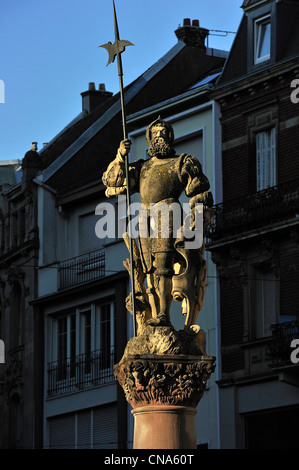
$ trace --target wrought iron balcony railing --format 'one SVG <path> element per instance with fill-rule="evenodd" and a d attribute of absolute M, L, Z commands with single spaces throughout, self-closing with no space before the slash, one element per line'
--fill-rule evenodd
<path fill-rule="evenodd" d="M 299 338 L 299 320 L 289 321 L 277 324 L 271 325 L 272 337 L 271 343 L 267 347 L 266 352 L 268 356 L 272 357 L 272 363 L 278 363 L 285 362 L 290 363 L 290 358 L 292 350 L 291 345 L 292 340 Z"/>
<path fill-rule="evenodd" d="M 60 264 L 59 273 L 59 290 L 64 289 L 95 280 L 101 277 L 105 276 L 105 252 L 103 249 L 98 251 L 85 254 L 68 260 Z"/>
<path fill-rule="evenodd" d="M 52 362 L 48 364 L 48 383 L 47 396 L 50 398 L 74 391 L 97 386 L 114 380 L 114 374 L 113 374 L 115 359 L 115 355 L 113 350 L 97 350 L 87 354 L 82 354 L 63 360 Z"/>
<path fill-rule="evenodd" d="M 283 221 L 285 219 L 299 215 L 299 179 L 281 185 L 275 186 L 246 196 L 221 203 L 214 206 L 215 219 L 205 234 L 208 242 L 212 243 L 225 237 L 239 234 L 244 231 L 256 229 L 266 225 Z"/>

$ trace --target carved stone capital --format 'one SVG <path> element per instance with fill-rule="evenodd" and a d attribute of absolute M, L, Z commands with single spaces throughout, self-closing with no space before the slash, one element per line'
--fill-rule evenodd
<path fill-rule="evenodd" d="M 114 374 L 124 391 L 127 400 L 133 408 L 150 405 L 169 405 L 196 407 L 204 392 L 207 381 L 215 368 L 215 357 L 204 355 L 205 349 L 204 339 L 200 333 L 191 333 L 183 330 L 177 331 L 171 326 L 160 327 L 148 326 L 144 331 L 143 335 L 132 338 L 128 343 L 121 361 L 115 365 Z"/>
<path fill-rule="evenodd" d="M 124 390 L 126 398 L 133 408 L 148 405 L 170 405 L 196 407 L 203 395 L 207 381 L 215 368 L 215 358 L 207 356 L 197 357 L 198 356 L 154 355 L 139 355 L 141 356 L 128 357 L 115 366 L 115 376 Z"/>

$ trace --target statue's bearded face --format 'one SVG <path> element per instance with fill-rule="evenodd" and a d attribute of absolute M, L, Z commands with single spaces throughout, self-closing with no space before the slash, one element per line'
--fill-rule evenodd
<path fill-rule="evenodd" d="M 169 135 L 166 128 L 162 125 L 157 125 L 152 127 L 151 132 L 151 142 L 150 147 L 151 155 L 158 157 L 166 157 L 170 154 L 171 148 L 170 142 L 169 139 Z"/>

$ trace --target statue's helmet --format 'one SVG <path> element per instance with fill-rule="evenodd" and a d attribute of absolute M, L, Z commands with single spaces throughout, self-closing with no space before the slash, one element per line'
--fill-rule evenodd
<path fill-rule="evenodd" d="M 146 139 L 149 146 L 151 145 L 152 137 L 151 129 L 156 126 L 161 126 L 165 127 L 168 133 L 169 141 L 170 146 L 172 147 L 174 142 L 174 132 L 172 126 L 165 121 L 159 116 L 159 117 L 148 126 L 146 130 Z"/>

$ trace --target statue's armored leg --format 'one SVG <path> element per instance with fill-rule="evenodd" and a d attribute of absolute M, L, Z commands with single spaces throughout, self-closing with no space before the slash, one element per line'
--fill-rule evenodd
<path fill-rule="evenodd" d="M 172 294 L 171 296 L 172 289 L 173 263 L 173 252 L 159 252 L 155 254 L 155 260 L 154 264 L 156 268 L 154 274 L 154 284 L 157 294 L 159 298 L 159 311 L 158 316 L 154 319 L 150 319 L 148 323 L 152 325 L 165 325 L 170 323 L 170 308 L 172 300 Z"/>
<path fill-rule="evenodd" d="M 159 276 L 158 285 L 158 293 L 160 301 L 160 310 L 159 315 L 161 316 L 165 316 L 168 322 L 170 322 L 170 308 L 172 300 L 171 289 L 172 291 L 172 279 L 171 277 Z"/>
<path fill-rule="evenodd" d="M 154 318 L 158 315 L 159 311 L 159 298 L 156 292 L 156 291 L 154 283 L 154 278 L 152 273 L 148 274 L 147 275 L 147 288 L 146 293 L 148 294 L 148 298 L 151 309 L 152 317 Z"/>

